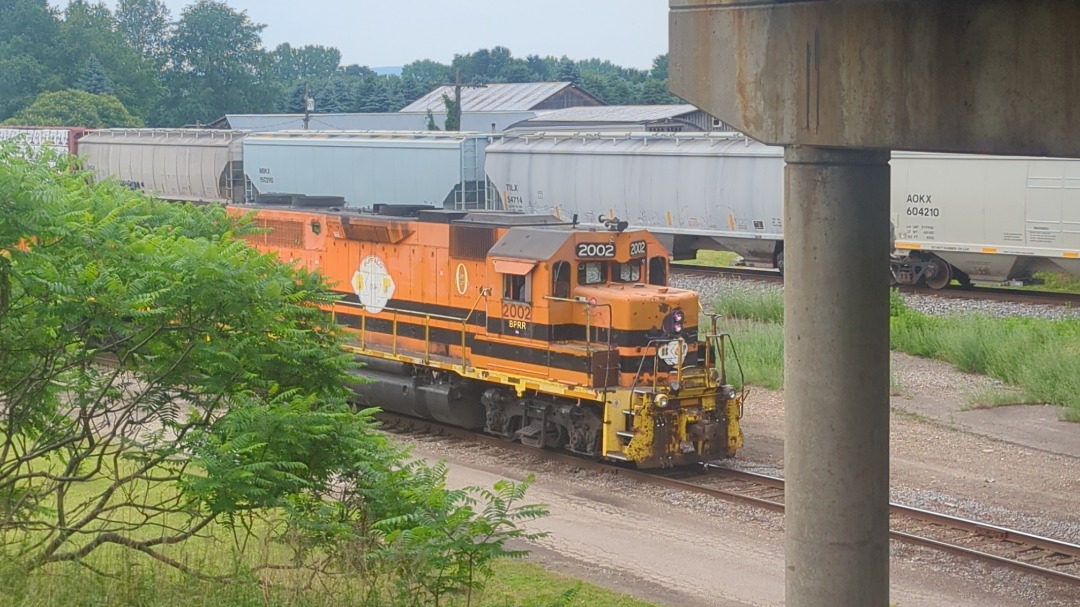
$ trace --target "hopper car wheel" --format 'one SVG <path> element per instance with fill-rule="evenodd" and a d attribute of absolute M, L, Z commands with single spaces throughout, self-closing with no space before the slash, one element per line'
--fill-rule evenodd
<path fill-rule="evenodd" d="M 952 273 L 950 264 L 940 259 L 935 258 L 928 261 L 926 271 L 927 276 L 925 280 L 928 287 L 932 289 L 939 290 L 944 288 L 952 281 Z"/>
<path fill-rule="evenodd" d="M 784 274 L 784 251 L 780 250 L 776 256 L 775 265 L 779 272 L 782 277 Z"/>

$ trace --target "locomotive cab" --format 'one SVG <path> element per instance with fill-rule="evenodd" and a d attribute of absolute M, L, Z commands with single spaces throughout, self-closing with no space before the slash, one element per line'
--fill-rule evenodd
<path fill-rule="evenodd" d="M 648 467 L 681 465 L 734 455 L 743 442 L 739 425 L 742 397 L 728 384 L 725 369 L 727 341 L 714 330 L 699 332 L 699 303 L 696 293 L 667 286 L 667 252 L 649 233 L 541 228 L 512 228 L 488 253 L 502 293 L 496 326 L 507 339 L 544 340 L 552 363 L 561 352 L 584 351 L 583 364 L 557 372 L 553 363 L 549 369 L 551 379 L 568 384 L 573 382 L 598 392 L 605 407 L 595 420 L 598 430 L 595 448 L 607 458 L 631 461 Z M 545 427 L 546 420 L 491 402 L 488 409 L 499 408 L 497 419 L 523 418 L 515 427 Z"/>

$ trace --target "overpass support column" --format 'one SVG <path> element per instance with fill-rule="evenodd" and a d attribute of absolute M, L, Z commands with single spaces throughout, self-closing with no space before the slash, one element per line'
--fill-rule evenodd
<path fill-rule="evenodd" d="M 890 177 L 887 152 L 791 145 L 785 150 L 785 384 L 786 416 L 785 465 L 786 487 L 786 598 L 788 607 L 887 607 L 889 584 L 888 506 L 889 488 L 889 301 L 888 270 Z"/>

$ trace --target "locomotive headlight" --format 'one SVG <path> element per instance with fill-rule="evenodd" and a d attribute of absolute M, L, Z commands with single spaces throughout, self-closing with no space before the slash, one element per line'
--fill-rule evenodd
<path fill-rule="evenodd" d="M 663 394 L 657 394 L 654 399 L 654 402 L 658 408 L 664 408 L 669 404 L 669 399 L 667 395 Z"/>
<path fill-rule="evenodd" d="M 681 333 L 685 326 L 685 313 L 680 309 L 676 307 L 664 320 L 664 331 L 670 335 L 677 335 Z"/>

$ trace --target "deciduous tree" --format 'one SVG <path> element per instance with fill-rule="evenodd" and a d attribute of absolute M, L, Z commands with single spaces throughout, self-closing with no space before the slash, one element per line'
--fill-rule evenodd
<path fill-rule="evenodd" d="M 93 57 L 97 61 L 101 73 L 110 81 L 112 88 L 111 94 L 115 95 L 131 113 L 145 120 L 161 93 L 154 64 L 130 46 L 119 30 L 116 19 L 104 4 L 91 4 L 83 0 L 73 0 L 66 8 L 60 30 L 63 42 L 62 52 L 64 80 L 68 87 L 78 88 L 89 58 Z"/>
<path fill-rule="evenodd" d="M 119 0 L 116 10 L 116 18 L 120 32 L 134 49 L 153 62 L 157 67 L 161 67 L 165 59 L 168 39 L 170 34 L 169 25 L 171 14 L 163 0 Z"/>
<path fill-rule="evenodd" d="M 170 94 L 163 100 L 157 120 L 161 125 L 176 126 L 211 121 L 227 113 L 254 113 L 270 111 L 280 94 L 280 87 L 269 74 L 270 56 L 262 47 L 261 32 L 264 26 L 251 21 L 246 11 L 235 11 L 223 2 L 215 0 L 199 0 L 184 9 L 169 44 L 169 57 L 164 80 Z"/>
<path fill-rule="evenodd" d="M 338 49 L 319 45 L 308 45 L 300 47 L 294 47 L 287 43 L 282 43 L 274 50 L 271 57 L 273 77 L 283 84 L 290 85 L 300 82 L 309 83 L 328 80 L 340 69 L 341 54 Z"/>
<path fill-rule="evenodd" d="M 56 11 L 51 8 L 46 0 L 3 0 L 0 4 L 0 79 L 0 121 L 32 102 L 41 92 L 62 88 L 64 80 L 59 69 L 62 45 L 59 34 L 60 24 Z"/>
<path fill-rule="evenodd" d="M 5 124 L 32 126 L 80 126 L 96 128 L 123 127 L 140 127 L 143 123 L 139 118 L 131 115 L 120 101 L 115 96 L 94 94 L 79 90 L 68 90 L 41 94 L 33 103 L 7 120 Z"/>

